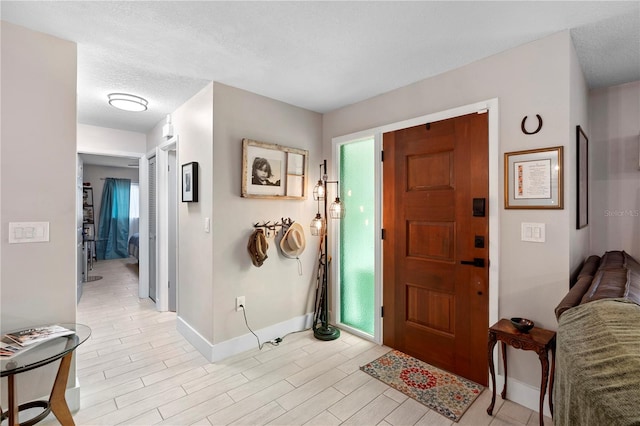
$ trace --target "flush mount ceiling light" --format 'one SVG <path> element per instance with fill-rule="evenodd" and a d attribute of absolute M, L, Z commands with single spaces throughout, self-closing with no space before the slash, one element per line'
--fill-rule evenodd
<path fill-rule="evenodd" d="M 122 110 L 135 112 L 139 112 L 147 110 L 148 101 L 141 97 L 129 94 L 121 93 L 113 93 L 108 95 L 109 100 L 109 104 L 114 107 Z"/>

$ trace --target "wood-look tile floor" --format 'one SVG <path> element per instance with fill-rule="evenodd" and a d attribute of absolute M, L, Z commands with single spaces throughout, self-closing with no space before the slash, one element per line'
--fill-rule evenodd
<path fill-rule="evenodd" d="M 137 266 L 132 259 L 98 261 L 89 275 L 103 276 L 102 280 L 85 283 L 83 295 L 79 304 L 77 321 L 92 327 L 92 337 L 77 349 L 77 374 L 81 389 L 81 409 L 73 415 L 77 425 L 228 425 L 350 425 L 450 425 L 454 423 L 359 370 L 360 366 L 377 358 L 390 349 L 343 332 L 338 340 L 327 342 L 317 341 L 309 331 L 288 335 L 278 347 L 267 345 L 262 350 L 254 349 L 216 363 L 209 363 L 176 330 L 176 313 L 158 313 L 151 299 L 138 299 Z M 493 417 L 485 413 L 492 394 L 486 389 L 460 420 L 459 425 L 538 425 L 538 414 L 515 403 L 497 398 Z M 552 425 L 551 418 L 545 418 L 545 424 Z M 56 424 L 55 419 L 45 423 Z"/>

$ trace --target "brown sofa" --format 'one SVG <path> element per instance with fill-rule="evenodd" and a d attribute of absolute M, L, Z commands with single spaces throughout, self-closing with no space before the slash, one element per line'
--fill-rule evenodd
<path fill-rule="evenodd" d="M 584 263 L 575 283 L 556 308 L 555 312 L 558 320 L 554 400 L 554 425 L 640 425 L 640 263 L 624 251 L 610 251 L 601 256 L 590 256 Z"/>

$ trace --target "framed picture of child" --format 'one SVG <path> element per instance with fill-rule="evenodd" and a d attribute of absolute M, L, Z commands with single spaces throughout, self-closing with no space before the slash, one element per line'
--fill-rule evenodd
<path fill-rule="evenodd" d="M 249 139 L 243 139 L 242 181 L 241 196 L 247 198 L 270 198 L 293 199 L 304 199 L 305 197 L 308 151 Z"/>

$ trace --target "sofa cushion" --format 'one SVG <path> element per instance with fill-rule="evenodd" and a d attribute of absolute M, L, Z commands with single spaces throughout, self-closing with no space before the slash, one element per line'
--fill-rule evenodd
<path fill-rule="evenodd" d="M 555 309 L 555 314 L 558 321 L 560 317 L 566 310 L 571 308 L 580 304 L 582 298 L 589 288 L 592 282 L 593 278 L 591 275 L 585 275 L 578 279 L 578 280 L 569 291 Z"/>
<path fill-rule="evenodd" d="M 625 296 L 627 279 L 627 268 L 622 268 L 608 269 L 599 269 L 595 276 L 589 289 L 584 295 L 580 303 L 582 304 L 606 298 L 621 298 Z"/>
<path fill-rule="evenodd" d="M 625 253 L 622 251 L 608 251 L 603 255 L 598 270 L 609 269 L 618 269 L 624 267 L 625 259 Z"/>
<path fill-rule="evenodd" d="M 627 279 L 624 297 L 640 305 L 640 263 L 628 254 L 625 252 L 623 252 L 625 261 L 624 264 L 627 270 Z"/>
<path fill-rule="evenodd" d="M 595 274 L 600 264 L 601 259 L 600 256 L 592 255 L 585 261 L 577 277 L 577 281 L 578 281 L 585 276 L 593 277 Z"/>

